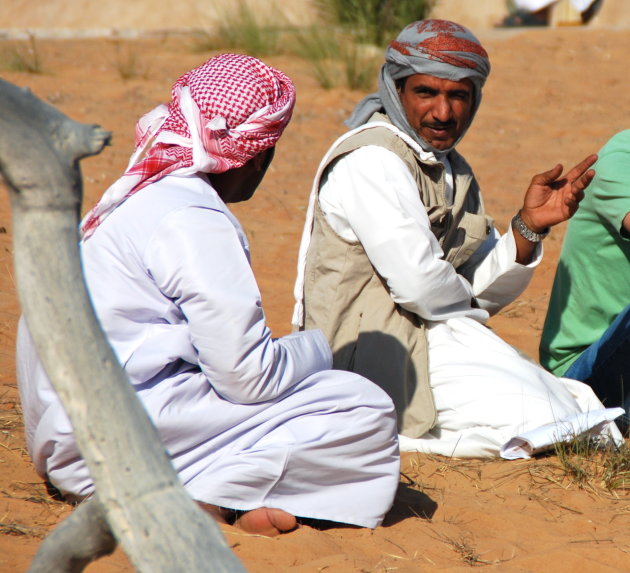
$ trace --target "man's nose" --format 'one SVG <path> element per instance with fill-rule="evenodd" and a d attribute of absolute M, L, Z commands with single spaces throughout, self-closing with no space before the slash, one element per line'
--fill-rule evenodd
<path fill-rule="evenodd" d="M 433 109 L 433 115 L 435 119 L 442 122 L 446 122 L 450 120 L 452 116 L 452 108 L 450 100 L 446 95 L 441 95 L 441 94 L 435 97 Z"/>

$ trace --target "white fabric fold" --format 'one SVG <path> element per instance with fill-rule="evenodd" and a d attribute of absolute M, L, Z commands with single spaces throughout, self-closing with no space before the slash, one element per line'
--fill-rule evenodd
<path fill-rule="evenodd" d="M 500 457 L 509 460 L 529 458 L 536 454 L 552 448 L 554 444 L 561 442 L 569 442 L 583 435 L 591 435 L 612 439 L 616 444 L 620 444 L 623 439 L 616 425 L 611 423 L 617 418 L 624 414 L 624 408 L 608 408 L 578 413 L 568 418 L 539 427 L 514 437 L 500 447 Z"/>

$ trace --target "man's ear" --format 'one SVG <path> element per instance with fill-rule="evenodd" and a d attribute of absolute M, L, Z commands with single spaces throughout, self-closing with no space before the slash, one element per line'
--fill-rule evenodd
<path fill-rule="evenodd" d="M 254 167 L 256 171 L 261 171 L 265 163 L 265 158 L 267 153 L 266 149 L 265 151 L 258 154 L 252 158 L 252 162 Z"/>
<path fill-rule="evenodd" d="M 272 147 L 258 154 L 252 158 L 253 165 L 256 171 L 266 171 L 270 164 L 275 154 L 275 147 Z"/>

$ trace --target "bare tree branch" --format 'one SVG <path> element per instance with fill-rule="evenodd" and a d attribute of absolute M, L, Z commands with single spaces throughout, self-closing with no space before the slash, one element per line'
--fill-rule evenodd
<path fill-rule="evenodd" d="M 19 296 L 30 332 L 48 376 L 60 397 L 71 421 L 79 448 L 87 464 L 108 524 L 137 570 L 163 573 L 214 571 L 244 571 L 243 567 L 228 547 L 218 526 L 187 494 L 180 484 L 156 431 L 113 353 L 96 319 L 83 279 L 78 246 L 78 227 L 81 197 L 81 178 L 78 162 L 82 157 L 99 153 L 110 135 L 98 127 L 78 124 L 24 90 L 0 79 L 0 170 L 9 184 L 14 224 L 14 255 Z M 49 563 L 49 571 L 58 570 Z"/>
<path fill-rule="evenodd" d="M 100 557 L 111 554 L 115 549 L 117 544 L 105 519 L 103 509 L 95 497 L 83 503 L 48 536 L 41 545 L 28 573 L 50 573 L 52 563 L 57 571 L 65 573 L 79 573 L 91 562 Z"/>

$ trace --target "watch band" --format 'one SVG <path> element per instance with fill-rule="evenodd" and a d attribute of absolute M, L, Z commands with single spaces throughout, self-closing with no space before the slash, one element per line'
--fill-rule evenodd
<path fill-rule="evenodd" d="M 519 209 L 519 212 L 513 217 L 512 222 L 512 227 L 523 237 L 529 241 L 534 243 L 542 241 L 550 232 L 550 228 L 548 227 L 541 233 L 535 232 L 528 227 L 521 218 L 521 214 Z"/>

